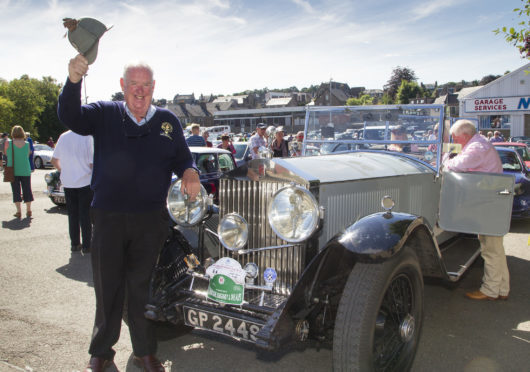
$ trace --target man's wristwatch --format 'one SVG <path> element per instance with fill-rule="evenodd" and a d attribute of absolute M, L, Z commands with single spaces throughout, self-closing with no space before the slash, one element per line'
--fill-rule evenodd
<path fill-rule="evenodd" d="M 194 168 L 187 168 L 184 172 L 184 173 L 188 170 L 190 170 L 194 172 L 198 175 L 199 175 L 199 172 Z"/>

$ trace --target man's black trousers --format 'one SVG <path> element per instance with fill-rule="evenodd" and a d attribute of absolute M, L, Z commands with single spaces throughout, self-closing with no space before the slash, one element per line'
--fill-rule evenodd
<path fill-rule="evenodd" d="M 140 357 L 156 353 L 156 339 L 153 322 L 144 317 L 145 305 L 148 301 L 149 285 L 151 273 L 157 261 L 158 255 L 168 234 L 169 223 L 167 209 L 163 209 L 151 212 L 138 214 L 113 212 L 92 208 L 92 217 L 94 228 L 92 247 L 92 265 L 96 298 L 96 312 L 94 328 L 89 354 L 111 360 L 116 352 L 111 348 L 119 339 L 125 293 L 127 291 L 129 329 L 134 355 Z"/>
<path fill-rule="evenodd" d="M 87 186 L 79 188 L 64 188 L 67 209 L 68 213 L 69 229 L 69 234 L 72 247 L 77 247 L 80 243 L 80 229 L 81 231 L 83 251 L 89 251 L 91 247 L 92 227 L 90 219 L 90 206 L 93 194 L 89 184 Z"/>

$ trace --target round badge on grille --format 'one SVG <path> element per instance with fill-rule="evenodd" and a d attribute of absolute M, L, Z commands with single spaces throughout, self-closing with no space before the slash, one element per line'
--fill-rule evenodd
<path fill-rule="evenodd" d="M 264 279 L 267 285 L 272 285 L 277 278 L 277 274 L 274 268 L 266 268 L 264 272 Z"/>

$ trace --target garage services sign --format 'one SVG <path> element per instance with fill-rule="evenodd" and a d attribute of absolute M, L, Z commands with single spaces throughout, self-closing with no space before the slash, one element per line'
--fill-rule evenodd
<path fill-rule="evenodd" d="M 530 96 L 525 96 L 523 97 L 503 97 L 483 98 L 465 99 L 464 105 L 465 103 L 464 111 L 467 113 L 483 113 L 492 112 L 525 111 L 530 111 Z"/>

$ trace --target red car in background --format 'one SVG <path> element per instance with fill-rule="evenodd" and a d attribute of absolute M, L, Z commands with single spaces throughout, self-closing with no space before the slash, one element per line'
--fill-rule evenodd
<path fill-rule="evenodd" d="M 530 168 L 530 153 L 528 152 L 528 148 L 525 143 L 511 142 L 497 142 L 492 145 L 497 146 L 506 147 L 515 150 L 516 150 L 523 160 L 527 168 Z"/>

